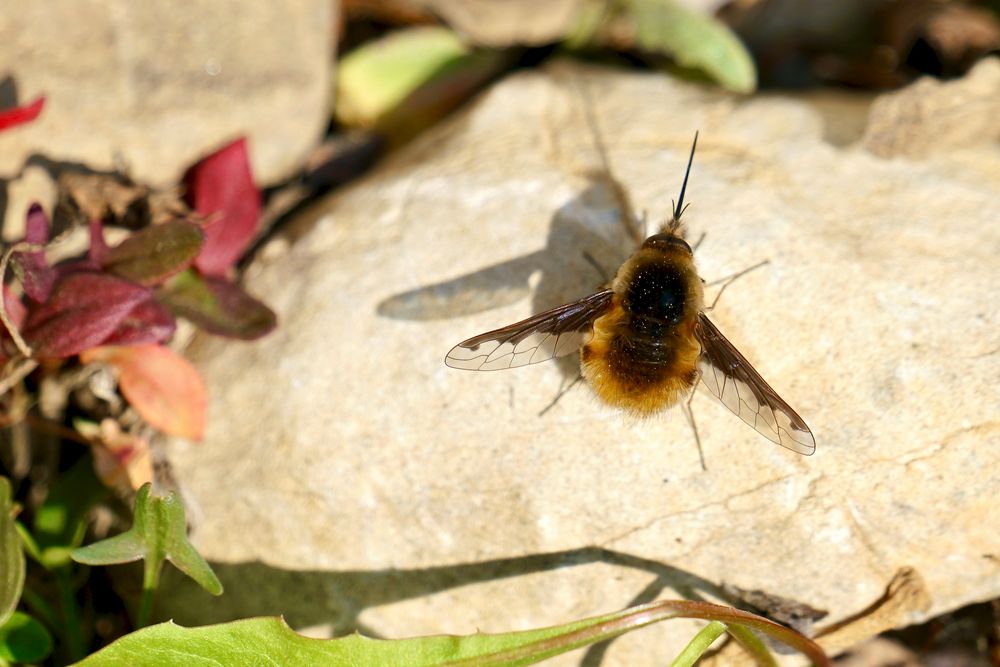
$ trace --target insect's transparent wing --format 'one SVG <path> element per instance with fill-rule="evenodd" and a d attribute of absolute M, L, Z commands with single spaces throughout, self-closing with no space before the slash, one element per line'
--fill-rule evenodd
<path fill-rule="evenodd" d="M 456 345 L 446 356 L 445 363 L 452 368 L 481 371 L 506 369 L 544 361 L 578 351 L 591 334 L 593 321 L 607 310 L 612 301 L 613 291 L 604 290 L 577 301 L 549 310 L 508 326 L 473 337 Z"/>
<path fill-rule="evenodd" d="M 695 330 L 702 347 L 699 368 L 701 376 L 700 387 L 717 398 L 735 414 L 769 440 L 801 454 L 810 455 L 815 451 L 815 438 L 803 419 L 778 395 L 705 315 L 701 314 Z"/>

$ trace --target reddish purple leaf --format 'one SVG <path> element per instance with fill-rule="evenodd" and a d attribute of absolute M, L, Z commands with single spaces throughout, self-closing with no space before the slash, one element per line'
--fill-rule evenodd
<path fill-rule="evenodd" d="M 135 233 L 107 252 L 102 265 L 109 272 L 142 284 L 149 285 L 159 283 L 187 268 L 197 256 L 205 237 L 204 233 L 198 225 L 184 220 L 173 220 L 160 224 L 152 225 Z"/>
<path fill-rule="evenodd" d="M 45 102 L 45 96 L 40 96 L 29 104 L 0 111 L 0 131 L 20 125 L 34 120 L 41 112 Z"/>
<path fill-rule="evenodd" d="M 88 251 L 88 257 L 90 261 L 99 266 L 104 264 L 109 250 L 104 236 L 102 220 L 94 218 L 90 220 L 89 225 L 90 244 Z"/>
<path fill-rule="evenodd" d="M 3 294 L 6 313 L 12 324 L 20 330 L 26 315 L 26 309 L 22 302 L 7 285 L 3 285 Z"/>
<path fill-rule="evenodd" d="M 253 181 L 245 139 L 241 138 L 204 159 L 192 168 L 185 177 L 188 202 L 194 210 L 210 221 L 205 225 L 206 240 L 194 264 L 202 274 L 212 276 L 224 276 L 252 242 L 258 230 L 261 205 L 260 194 Z"/>
<path fill-rule="evenodd" d="M 25 340 L 38 358 L 64 358 L 100 344 L 115 332 L 131 311 L 139 304 L 149 299 L 151 291 L 147 288 L 113 276 L 94 272 L 80 271 L 63 276 L 55 286 L 48 300 L 29 309 L 23 333 Z"/>
<path fill-rule="evenodd" d="M 47 299 L 57 278 L 57 274 L 48 264 L 43 251 L 16 253 L 12 256 L 21 267 L 23 274 L 23 290 L 33 301 L 42 302 Z M 30 206 L 27 216 L 25 236 L 24 242 L 40 245 L 47 243 L 49 236 L 49 220 L 41 205 L 36 202 Z"/>
<path fill-rule="evenodd" d="M 160 343 L 169 340 L 172 336 L 176 328 L 176 320 L 171 311 L 151 298 L 134 307 L 121 322 L 116 330 L 101 343 L 105 345 L 136 345 Z"/>
<path fill-rule="evenodd" d="M 204 330 L 219 335 L 248 340 L 259 338 L 273 330 L 276 325 L 276 315 L 265 305 L 248 294 L 239 285 L 216 278 L 202 277 L 192 270 L 181 274 L 158 292 L 157 298 L 178 315 L 185 317 Z"/>
<path fill-rule="evenodd" d="M 26 309 L 21 301 L 7 285 L 3 285 L 3 294 L 6 313 L 12 325 L 20 332 L 26 313 Z M 7 362 L 11 355 L 15 354 L 16 349 L 8 332 L 5 328 L 0 327 L 0 365 Z"/>
<path fill-rule="evenodd" d="M 24 241 L 34 244 L 43 244 L 47 243 L 49 239 L 50 227 L 49 219 L 40 203 L 34 201 L 29 208 L 26 221 L 26 228 Z"/>

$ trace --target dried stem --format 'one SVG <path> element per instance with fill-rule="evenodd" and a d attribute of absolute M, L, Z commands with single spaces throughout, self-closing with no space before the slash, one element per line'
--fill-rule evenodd
<path fill-rule="evenodd" d="M 0 381 L 0 396 L 4 395 L 29 374 L 38 366 L 38 362 L 32 359 L 27 359 L 23 358 L 19 359 L 15 358 L 12 362 L 15 362 L 13 369 L 6 374 Z"/>
<path fill-rule="evenodd" d="M 7 330 L 19 351 L 27 360 L 32 356 L 32 350 L 26 343 L 11 320 L 7 312 L 5 295 L 1 295 L 0 300 L 0 319 Z M 45 250 L 45 245 L 22 242 L 13 245 L 6 250 L 0 260 L 0 283 L 5 283 L 7 269 L 12 255 L 16 252 L 36 252 Z M 6 391 L 5 389 L 0 395 Z"/>

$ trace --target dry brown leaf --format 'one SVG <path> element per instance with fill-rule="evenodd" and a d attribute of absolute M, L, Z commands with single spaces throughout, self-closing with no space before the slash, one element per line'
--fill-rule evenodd
<path fill-rule="evenodd" d="M 917 571 L 907 566 L 899 570 L 889 583 L 883 596 L 870 606 L 857 614 L 818 631 L 813 638 L 829 656 L 835 656 L 843 651 L 883 632 L 907 625 L 911 612 L 927 610 L 930 605 L 930 598 L 922 579 Z M 703 664 L 709 667 L 751 666 L 755 663 L 737 642 L 730 641 L 718 652 L 705 660 Z"/>
<path fill-rule="evenodd" d="M 102 220 L 106 223 L 134 229 L 143 227 L 149 224 L 189 215 L 189 210 L 176 192 L 158 192 L 118 175 L 66 172 L 58 178 L 58 201 L 53 215 L 55 228 L 61 230 L 73 225 L 89 223 L 93 219 Z"/>

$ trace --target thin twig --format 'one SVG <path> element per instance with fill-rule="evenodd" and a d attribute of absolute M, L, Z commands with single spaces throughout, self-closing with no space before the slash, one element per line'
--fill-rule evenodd
<path fill-rule="evenodd" d="M 32 359 L 14 359 L 18 364 L 4 377 L 0 381 L 0 396 L 5 395 L 14 386 L 22 380 L 38 366 L 38 362 Z"/>

